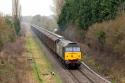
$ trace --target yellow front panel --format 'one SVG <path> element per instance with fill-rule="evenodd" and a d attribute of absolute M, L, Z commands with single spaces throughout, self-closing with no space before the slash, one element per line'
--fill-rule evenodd
<path fill-rule="evenodd" d="M 64 55 L 65 60 L 80 60 L 81 58 L 81 52 L 65 52 L 65 57 Z"/>

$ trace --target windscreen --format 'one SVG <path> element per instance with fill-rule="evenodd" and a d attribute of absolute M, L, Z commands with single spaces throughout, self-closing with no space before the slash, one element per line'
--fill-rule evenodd
<path fill-rule="evenodd" d="M 66 47 L 65 50 L 65 52 L 80 52 L 80 47 Z"/>

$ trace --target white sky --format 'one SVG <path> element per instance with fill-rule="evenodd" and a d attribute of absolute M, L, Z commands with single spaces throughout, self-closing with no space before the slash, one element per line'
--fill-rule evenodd
<path fill-rule="evenodd" d="M 38 14 L 44 15 L 49 16 L 47 15 L 51 15 L 54 13 L 51 11 L 51 7 L 53 4 L 53 0 L 20 0 L 21 5 L 22 9 L 22 15 L 24 16 L 33 15 L 31 16 Z M 12 0 L 0 0 L 0 12 L 2 12 L 4 14 L 11 14 L 12 10 Z"/>

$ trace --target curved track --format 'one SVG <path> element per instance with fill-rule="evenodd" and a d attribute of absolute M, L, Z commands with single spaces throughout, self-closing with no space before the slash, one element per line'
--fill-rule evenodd
<path fill-rule="evenodd" d="M 89 79 L 93 81 L 93 83 L 112 83 L 110 81 L 106 80 L 106 79 L 95 72 L 90 68 L 83 62 L 82 61 L 81 70 Z"/>
<path fill-rule="evenodd" d="M 74 78 L 77 82 L 78 83 L 93 83 L 91 80 L 82 73 L 81 72 L 80 70 L 72 70 L 68 71 L 74 76 Z"/>
<path fill-rule="evenodd" d="M 82 63 L 81 67 L 77 70 L 68 70 L 68 69 L 63 66 L 65 65 L 62 65 L 62 64 L 56 56 L 56 54 L 54 53 L 48 48 L 44 45 L 43 44 L 37 37 L 37 39 L 39 42 L 37 43 L 41 44 L 42 49 L 44 50 L 47 56 L 50 60 L 55 68 L 55 69 L 58 73 L 62 79 L 64 83 L 112 83 L 108 81 L 103 78 L 97 74 L 86 65 L 83 63 Z M 35 36 L 34 38 L 36 39 L 36 35 L 33 34 L 33 36 Z"/>

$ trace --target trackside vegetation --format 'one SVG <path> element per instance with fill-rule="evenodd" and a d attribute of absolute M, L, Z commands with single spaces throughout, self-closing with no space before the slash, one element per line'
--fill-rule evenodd
<path fill-rule="evenodd" d="M 48 60 L 45 53 L 43 51 L 41 42 L 35 37 L 37 36 L 33 37 L 32 35 L 28 35 L 30 36 L 27 36 L 26 44 L 26 48 L 29 54 L 29 57 L 33 58 L 32 59 L 31 63 L 32 65 L 33 73 L 35 74 L 33 74 L 35 77 L 37 81 L 37 83 L 62 83 L 62 82 L 59 76 L 57 76 L 59 75 L 55 73 L 55 75 L 52 75 L 51 72 L 55 71 L 53 68 L 51 63 L 49 62 L 48 61 Z M 41 45 L 38 45 L 39 44 Z"/>
<path fill-rule="evenodd" d="M 13 19 L 13 17 L 11 16 L 4 16 L 0 14 L 0 50 L 2 50 L 3 46 L 8 43 L 11 42 L 15 41 L 18 35 L 19 37 L 20 34 L 20 30 L 21 28 L 20 23 L 20 19 L 18 18 Z"/>
<path fill-rule="evenodd" d="M 123 9 L 124 9 L 125 0 L 65 0 L 65 3 L 63 7 L 60 15 L 59 16 L 58 23 L 60 27 L 61 30 L 65 29 L 65 27 L 69 24 L 73 24 L 78 25 L 81 29 L 86 30 L 88 30 L 88 27 L 97 22 L 102 22 L 102 21 L 114 19 L 118 14 L 118 11 L 122 10 Z"/>
<path fill-rule="evenodd" d="M 12 21 L 9 16 L 3 17 L 5 16 L 0 15 L 0 49 L 1 51 L 3 47 L 6 43 L 14 41 L 16 37 L 14 26 Z"/>
<path fill-rule="evenodd" d="M 125 83 L 125 37 L 125 0 L 65 0 L 61 9 L 61 13 L 59 15 L 58 21 L 59 29 L 57 33 L 61 34 L 62 35 L 66 38 L 70 40 L 79 42 L 82 49 L 82 51 L 86 53 L 86 57 L 84 60 L 88 65 L 97 71 L 98 71 L 104 75 L 105 76 L 112 80 L 112 83 Z M 58 0 L 60 1 L 62 0 Z"/>

